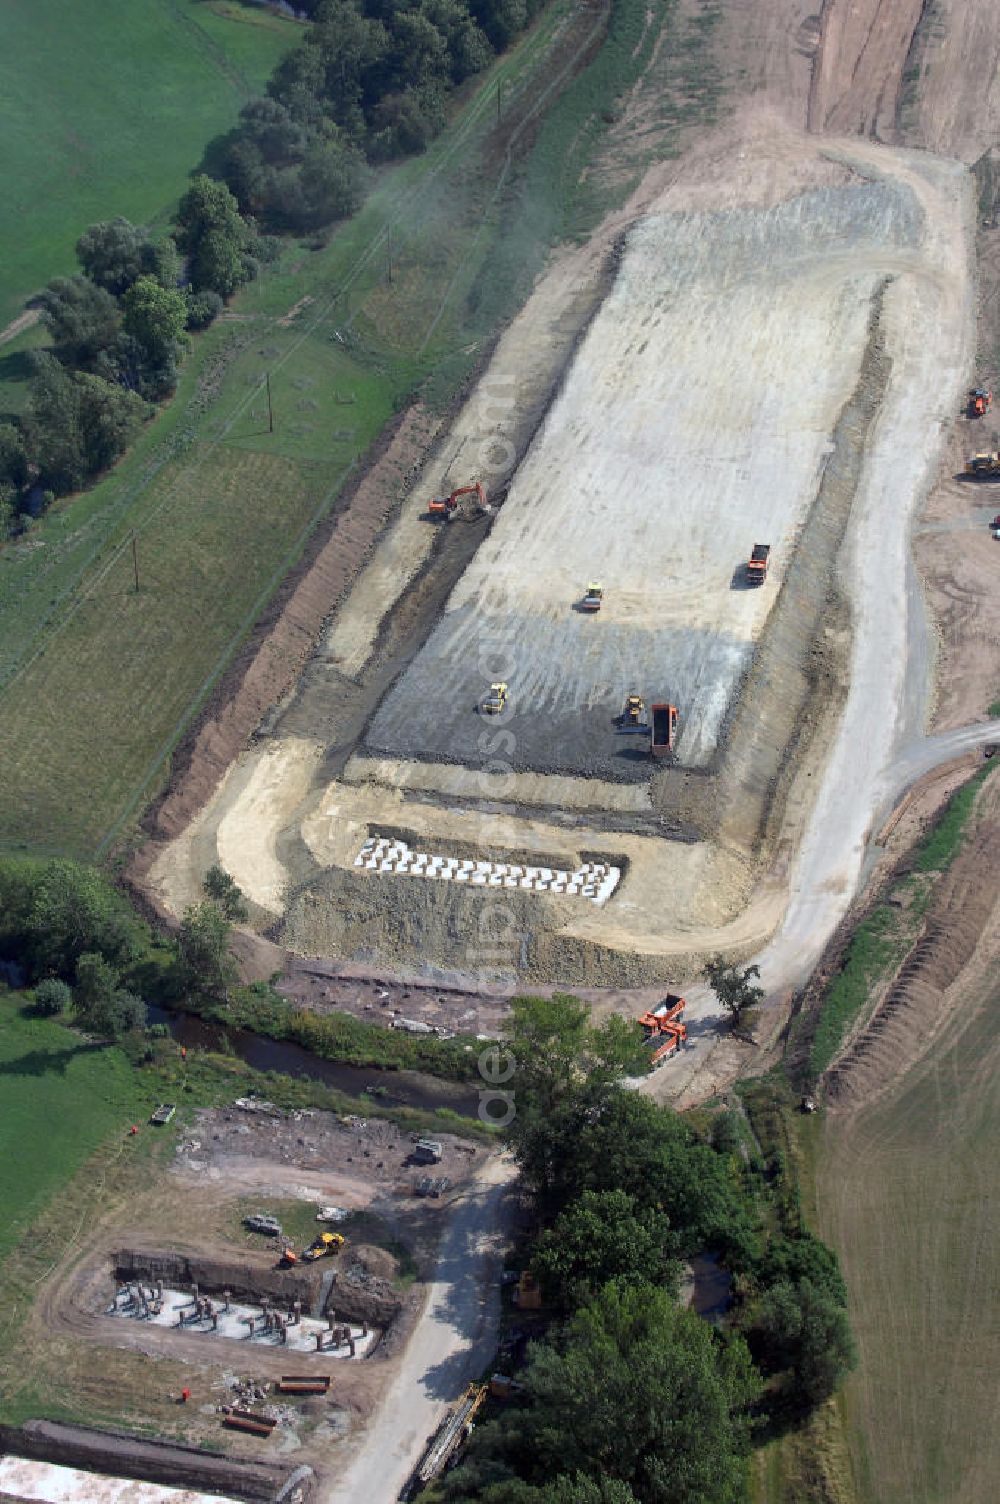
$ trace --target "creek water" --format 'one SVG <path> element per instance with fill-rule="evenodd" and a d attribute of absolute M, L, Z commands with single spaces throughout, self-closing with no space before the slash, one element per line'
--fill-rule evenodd
<path fill-rule="evenodd" d="M 467 1083 L 450 1082 L 415 1071 L 354 1066 L 322 1059 L 293 1042 L 277 1041 L 241 1028 L 227 1027 L 188 1014 L 149 1007 L 149 1024 L 164 1024 L 179 1044 L 188 1048 L 232 1052 L 256 1070 L 277 1072 L 294 1077 L 311 1079 L 355 1097 L 367 1094 L 381 1104 L 431 1111 L 446 1107 L 464 1116 L 476 1117 L 480 1101 L 477 1089 Z"/>

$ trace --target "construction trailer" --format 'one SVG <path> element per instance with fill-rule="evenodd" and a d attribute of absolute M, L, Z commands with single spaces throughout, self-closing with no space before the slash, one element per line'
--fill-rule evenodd
<path fill-rule="evenodd" d="M 650 749 L 653 757 L 662 757 L 674 754 L 678 716 L 677 708 L 666 702 L 657 702 L 650 707 L 651 721 L 651 733 Z"/>
<path fill-rule="evenodd" d="M 652 1048 L 651 1068 L 655 1069 L 683 1048 L 687 1039 L 687 1028 L 681 1020 L 686 1006 L 685 999 L 678 995 L 668 995 L 656 1008 L 642 1015 L 639 1021 L 644 1030 L 646 1044 Z"/>
<path fill-rule="evenodd" d="M 485 1400 L 488 1390 L 487 1385 L 473 1383 L 468 1386 L 461 1398 L 448 1414 L 432 1439 L 419 1465 L 399 1496 L 403 1500 L 409 1500 L 440 1478 L 450 1465 L 454 1462 L 461 1447 L 471 1433 L 477 1415 Z"/>
<path fill-rule="evenodd" d="M 746 579 L 749 584 L 756 586 L 762 585 L 765 581 L 768 569 L 771 544 L 755 543 L 752 548 L 751 555 L 745 566 Z"/>

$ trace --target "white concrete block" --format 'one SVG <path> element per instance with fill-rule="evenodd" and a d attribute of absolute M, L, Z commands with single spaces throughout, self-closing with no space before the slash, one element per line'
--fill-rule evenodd
<path fill-rule="evenodd" d="M 471 874 L 471 881 L 473 885 L 485 886 L 487 882 L 487 877 L 485 873 L 479 872 Z"/>
<path fill-rule="evenodd" d="M 458 870 L 454 876 L 454 881 L 459 882 L 469 882 L 471 874 L 467 871 L 463 870 Z"/>

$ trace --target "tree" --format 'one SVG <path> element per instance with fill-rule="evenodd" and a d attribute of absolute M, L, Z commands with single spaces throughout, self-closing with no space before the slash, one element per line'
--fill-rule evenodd
<path fill-rule="evenodd" d="M 87 277 L 114 296 L 121 296 L 144 271 L 147 240 L 145 232 L 121 216 L 112 220 L 92 224 L 80 237 L 76 246 L 77 258 Z"/>
<path fill-rule="evenodd" d="M 50 355 L 42 351 L 33 357 L 34 373 L 23 420 L 26 448 L 38 470 L 41 483 L 58 495 L 78 488 L 91 475 L 112 463 L 124 450 L 147 411 L 140 397 L 94 375 L 68 372 Z"/>
<path fill-rule="evenodd" d="M 142 346 L 151 364 L 158 366 L 175 357 L 184 340 L 184 332 L 188 315 L 188 307 L 184 295 L 172 289 L 162 287 L 152 276 L 141 276 L 124 296 L 125 331 Z"/>
<path fill-rule="evenodd" d="M 556 1220 L 553 1227 L 540 1236 L 532 1262 L 532 1271 L 541 1283 L 546 1303 L 568 1313 L 593 1297 L 601 1286 L 617 1277 L 642 1279 L 675 1295 L 681 1267 L 675 1256 L 677 1242 L 667 1218 L 659 1211 L 638 1209 L 633 1198 L 619 1189 L 600 1192 L 584 1191 Z"/>
<path fill-rule="evenodd" d="M 836 1252 L 808 1231 L 803 1230 L 793 1237 L 774 1238 L 768 1247 L 762 1266 L 762 1277 L 765 1283 L 774 1284 L 782 1280 L 794 1282 L 805 1279 L 818 1289 L 826 1291 L 838 1304 L 846 1306 L 847 1292 Z"/>
<path fill-rule="evenodd" d="M 856 1363 L 856 1353 L 845 1308 L 829 1290 L 818 1287 L 808 1279 L 778 1281 L 764 1296 L 757 1316 L 757 1328 L 762 1338 L 763 1359 L 772 1371 L 788 1370 L 794 1399 L 808 1406 L 816 1406 L 829 1398 Z"/>
<path fill-rule="evenodd" d="M 119 986 L 119 972 L 100 952 L 85 952 L 78 957 L 76 965 L 76 985 L 74 995 L 74 1007 L 83 1018 L 97 1015 L 108 1008 Z"/>
<path fill-rule="evenodd" d="M 542 1201 L 543 1214 L 556 1215 L 588 1190 L 597 1192 L 622 1191 L 632 1198 L 637 1211 L 654 1211 L 667 1217 L 679 1252 L 687 1256 L 710 1246 L 739 1268 L 758 1257 L 758 1231 L 732 1177 L 727 1158 L 700 1141 L 682 1117 L 637 1092 L 611 1089 L 597 1106 L 586 1106 L 577 1114 L 558 1115 L 551 1119 L 544 1147 L 548 1174 Z"/>
<path fill-rule="evenodd" d="M 145 228 L 136 226 L 123 217 L 91 225 L 78 240 L 76 248 L 77 258 L 87 278 L 117 298 L 122 297 L 141 275 L 153 276 L 163 287 L 174 288 L 179 278 L 180 266 L 176 248 L 171 240 L 153 241 Z"/>
<path fill-rule="evenodd" d="M 671 1293 L 647 1284 L 614 1281 L 572 1318 L 561 1338 L 534 1346 L 522 1379 L 528 1402 L 506 1440 L 518 1474 L 536 1486 L 572 1473 L 623 1481 L 644 1504 L 734 1504 L 743 1498 L 743 1459 L 748 1439 L 747 1409 L 760 1394 L 760 1383 L 742 1338 L 721 1343 L 707 1324 L 677 1306 Z"/>
<path fill-rule="evenodd" d="M 63 860 L 55 860 L 20 881 L 25 891 L 23 899 L 15 900 L 20 911 L 15 918 L 15 935 L 34 978 L 55 973 L 67 979 L 75 976 L 78 957 L 94 951 L 117 968 L 127 967 L 139 956 L 141 928 L 119 894 L 94 869 Z"/>
<path fill-rule="evenodd" d="M 314 146 L 305 156 L 300 171 L 302 197 L 310 226 L 316 227 L 354 213 L 362 202 L 366 174 L 362 156 L 350 143 L 328 140 Z"/>
<path fill-rule="evenodd" d="M 34 1005 L 37 1012 L 44 1016 L 58 1016 L 66 1013 L 71 1005 L 73 999 L 71 989 L 67 983 L 57 978 L 47 978 L 37 984 L 34 990 Z"/>
<path fill-rule="evenodd" d="M 236 967 L 229 950 L 230 922 L 217 904 L 210 900 L 186 910 L 178 936 L 177 977 L 182 989 L 225 998 L 236 977 Z"/>
<path fill-rule="evenodd" d="M 83 276 L 55 278 L 38 297 L 45 323 L 60 359 L 66 364 L 79 368 L 89 368 L 101 353 L 115 343 L 122 319 L 116 301 L 106 290 Z"/>
<path fill-rule="evenodd" d="M 754 984 L 754 979 L 760 976 L 759 966 L 752 965 L 742 970 L 735 965 L 727 963 L 718 954 L 705 967 L 702 974 L 715 992 L 719 1000 L 730 1012 L 734 1026 L 738 1024 L 743 1011 L 759 1003 L 764 997 L 764 990 Z"/>
<path fill-rule="evenodd" d="M 588 1007 L 572 996 L 558 994 L 551 998 L 514 998 L 507 1035 L 515 1066 L 510 1085 L 515 1112 L 507 1136 L 530 1187 L 540 1196 L 543 1206 L 550 1206 L 556 1186 L 565 1178 L 566 1146 L 572 1144 L 584 1123 L 628 1070 L 638 1068 L 641 1060 L 641 1034 L 637 1027 L 614 1015 L 597 1029 L 590 1026 Z"/>
<path fill-rule="evenodd" d="M 483 1504 L 640 1504 L 636 1497 L 626 1483 L 615 1479 L 586 1477 L 580 1472 L 573 1476 L 561 1475 L 548 1483 L 537 1487 L 515 1480 L 486 1487 L 481 1495 Z"/>
<path fill-rule="evenodd" d="M 78 405 L 78 429 L 81 447 L 81 456 L 87 476 L 97 473 L 113 464 L 128 446 L 146 415 L 146 405 L 140 396 L 95 375 L 80 373 L 74 378 Z"/>
<path fill-rule="evenodd" d="M 28 482 L 28 458 L 22 431 L 11 422 L 0 422 L 0 483 L 10 485 L 13 490 L 20 490 Z"/>
<path fill-rule="evenodd" d="M 242 891 L 231 875 L 216 862 L 207 872 L 203 882 L 203 888 L 206 896 L 217 904 L 227 920 L 236 923 L 246 922 L 249 913 Z"/>
<path fill-rule="evenodd" d="M 216 293 L 209 291 L 198 293 L 187 293 L 187 313 L 186 328 L 193 331 L 200 331 L 211 325 L 224 306 L 222 298 Z"/>
<path fill-rule="evenodd" d="M 253 244 L 253 235 L 241 217 L 236 199 L 227 186 L 202 174 L 193 179 L 191 187 L 181 200 L 178 211 L 176 237 L 179 248 L 188 257 L 191 280 L 196 291 L 209 289 L 225 298 L 250 277 L 247 256 Z"/>

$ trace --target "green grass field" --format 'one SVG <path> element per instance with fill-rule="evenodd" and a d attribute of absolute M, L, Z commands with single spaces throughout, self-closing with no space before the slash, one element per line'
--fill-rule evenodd
<path fill-rule="evenodd" d="M 26 1015 L 21 996 L 9 994 L 0 996 L 0 1095 L 2 1102 L 3 1152 L 0 1156 L 0 1199 L 5 1211 L 0 1226 L 0 1258 L 5 1258 L 55 1191 L 74 1176 L 86 1159 L 101 1145 L 118 1135 L 123 1144 L 129 1123 L 146 1118 L 151 1108 L 143 1083 L 117 1048 L 94 1047 L 59 1022 Z"/>
<path fill-rule="evenodd" d="M 232 127 L 245 100 L 262 88 L 278 59 L 302 36 L 302 27 L 293 21 L 224 0 L 90 0 L 33 0 L 4 6 L 0 58 L 0 130 L 4 144 L 0 167 L 0 240 L 5 248 L 0 268 L 0 329 L 18 314 L 26 298 L 54 275 L 75 270 L 74 244 L 87 224 L 120 214 L 142 223 L 164 219 L 211 140 Z"/>
<path fill-rule="evenodd" d="M 499 83 L 509 110 L 545 72 L 552 40 L 573 12 L 558 0 L 521 43 L 471 86 L 453 123 L 427 153 L 383 174 L 363 210 L 319 250 L 293 244 L 234 303 L 233 314 L 195 342 L 177 396 L 146 430 L 118 468 L 90 491 L 60 504 L 0 559 L 0 775 L 6 794 L 0 812 L 0 847 L 101 856 L 119 836 L 133 814 L 162 782 L 176 741 L 357 461 L 391 416 L 432 372 L 439 397 L 453 392 L 522 290 L 510 285 L 502 308 L 478 309 L 466 296 L 471 280 L 511 225 L 497 186 L 507 171 L 491 140 Z M 268 434 L 262 378 L 270 371 L 277 426 Z M 392 225 L 394 282 L 386 284 L 386 234 Z M 130 536 L 137 537 L 141 590 L 134 590 Z M 288 311 L 305 297 L 312 299 L 289 324 Z"/>

